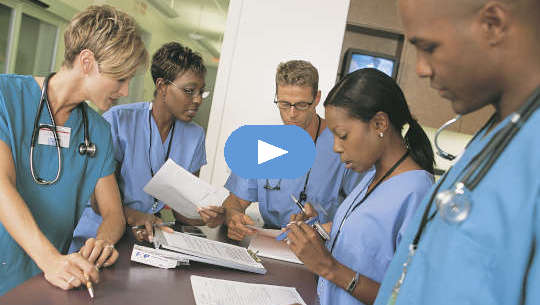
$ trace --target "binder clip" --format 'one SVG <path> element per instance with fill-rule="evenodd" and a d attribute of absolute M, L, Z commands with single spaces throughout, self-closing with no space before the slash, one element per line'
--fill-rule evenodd
<path fill-rule="evenodd" d="M 256 262 L 261 263 L 262 263 L 262 261 L 257 255 L 257 253 L 260 251 L 255 252 L 251 251 L 253 250 L 247 249 L 247 251 L 249 254 Z"/>

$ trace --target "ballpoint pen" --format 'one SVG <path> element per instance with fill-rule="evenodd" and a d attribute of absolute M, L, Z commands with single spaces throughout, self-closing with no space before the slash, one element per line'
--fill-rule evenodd
<path fill-rule="evenodd" d="M 312 224 L 316 231 L 320 236 L 325 241 L 330 239 L 330 237 L 324 228 L 323 228 L 318 220 L 318 217 L 315 217 L 316 220 L 315 220 L 313 224 Z M 300 209 L 303 215 L 306 216 L 306 214 L 305 207 L 296 199 L 294 195 L 290 194 L 293 201 Z"/>

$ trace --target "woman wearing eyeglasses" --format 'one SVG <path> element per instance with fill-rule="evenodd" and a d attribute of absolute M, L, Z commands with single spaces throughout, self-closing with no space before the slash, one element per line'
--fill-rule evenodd
<path fill-rule="evenodd" d="M 45 78 L 19 75 L 0 75 L 0 295 L 42 271 L 46 280 L 56 287 L 68 289 L 99 280 L 98 266 L 109 266 L 119 257 L 114 245 L 123 234 L 125 225 L 116 179 L 110 130 L 107 123 L 94 111 L 86 105 L 85 100 L 92 101 L 100 110 L 107 110 L 116 98 L 128 95 L 128 83 L 139 67 L 146 65 L 148 55 L 134 21 L 130 16 L 110 6 L 89 6 L 70 21 L 64 34 L 64 62 L 59 70 Z M 66 255 L 75 226 L 92 193 L 96 197 L 97 205 L 105 217 L 96 239 L 91 239 L 81 252 Z"/>
<path fill-rule="evenodd" d="M 102 116 L 110 123 L 114 148 L 114 156 L 118 164 L 116 173 L 123 201 L 125 214 L 128 226 L 144 225 L 147 229 L 134 231 L 136 239 L 152 240 L 152 224 L 163 222 L 156 214 L 164 208 L 164 204 L 143 191 L 143 188 L 169 158 L 187 170 L 197 175 L 200 169 L 206 162 L 204 129 L 192 121 L 203 100 L 209 95 L 205 88 L 205 76 L 206 70 L 201 57 L 190 49 L 176 42 L 171 42 L 165 44 L 153 54 L 151 66 L 151 73 L 155 86 L 154 97 L 151 103 L 147 102 L 133 103 L 113 107 Z M 87 238 L 95 236 L 101 217 L 89 206 L 85 211 L 75 231 L 71 251 L 77 250 Z M 201 220 L 189 220 L 175 213 L 175 217 L 182 222 L 194 225 L 205 225 Z M 219 216 L 223 213 L 221 207 L 211 207 L 207 209 Z M 165 231 L 170 229 L 163 227 Z"/>
<path fill-rule="evenodd" d="M 332 89 L 324 104 L 327 123 L 334 136 L 334 148 L 348 168 L 358 172 L 362 172 L 374 167 L 340 205 L 331 224 L 330 239 L 324 244 L 311 227 L 301 222 L 289 223 L 288 245 L 311 271 L 319 275 L 318 290 L 321 305 L 334 304 L 372 304 L 377 294 L 380 283 L 409 221 L 426 193 L 432 186 L 434 157 L 430 142 L 422 128 L 411 115 L 402 91 L 391 77 L 375 69 L 362 69 L 349 74 Z M 403 125 L 409 125 L 406 135 L 402 137 Z M 313 216 L 312 208 L 306 204 L 307 214 Z"/>

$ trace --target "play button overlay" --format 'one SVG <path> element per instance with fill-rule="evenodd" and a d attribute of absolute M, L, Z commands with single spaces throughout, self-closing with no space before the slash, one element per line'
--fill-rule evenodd
<path fill-rule="evenodd" d="M 276 158 L 283 155 L 288 153 L 289 152 L 278 147 L 265 142 L 260 140 L 258 140 L 258 164 L 260 164 Z"/>
<path fill-rule="evenodd" d="M 244 178 L 267 179 L 292 179 L 300 177 L 306 174 L 313 164 L 315 157 L 315 145 L 310 135 L 303 129 L 297 126 L 291 125 L 245 125 L 232 132 L 226 142 L 224 153 L 227 164 L 233 173 Z"/>

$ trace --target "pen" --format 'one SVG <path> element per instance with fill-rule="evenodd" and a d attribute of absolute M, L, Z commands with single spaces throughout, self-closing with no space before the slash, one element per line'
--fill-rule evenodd
<path fill-rule="evenodd" d="M 171 222 L 156 223 L 152 225 L 155 227 L 167 226 L 168 227 L 176 225 L 174 221 L 169 221 Z M 146 227 L 143 225 L 140 225 L 136 226 L 132 226 L 131 229 L 143 229 Z"/>
<path fill-rule="evenodd" d="M 316 221 L 313 223 L 313 227 L 314 227 L 316 231 L 320 236 L 325 241 L 330 239 L 330 236 L 328 234 L 321 225 L 318 220 L 318 217 L 315 217 Z M 301 210 L 304 216 L 306 215 L 305 209 L 303 205 L 296 199 L 294 195 L 291 194 L 291 197 L 295 203 Z"/>
<path fill-rule="evenodd" d="M 89 278 L 89 276 L 85 274 L 84 274 L 86 281 L 86 286 L 90 296 L 90 298 L 94 299 L 94 292 L 93 285 Z"/>
<path fill-rule="evenodd" d="M 291 194 L 291 197 L 293 201 L 299 208 L 303 214 L 304 215 L 306 215 L 306 213 L 303 205 L 297 200 L 293 194 Z"/>

